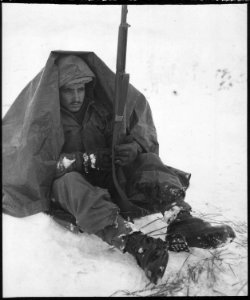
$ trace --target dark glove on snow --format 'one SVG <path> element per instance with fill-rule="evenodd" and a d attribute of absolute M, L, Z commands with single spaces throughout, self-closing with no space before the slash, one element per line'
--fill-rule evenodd
<path fill-rule="evenodd" d="M 56 168 L 56 177 L 59 177 L 69 172 L 76 171 L 82 173 L 89 173 L 92 169 L 101 170 L 111 170 L 112 166 L 111 159 L 111 150 L 103 148 L 105 149 L 100 149 L 92 153 L 72 152 L 74 153 L 62 153 L 59 158 Z"/>
<path fill-rule="evenodd" d="M 124 166 L 129 164 L 133 162 L 137 157 L 137 156 L 142 150 L 139 144 L 135 141 L 133 139 L 131 136 L 127 136 L 123 142 L 122 144 L 118 145 L 115 146 L 115 163 L 121 166 Z"/>

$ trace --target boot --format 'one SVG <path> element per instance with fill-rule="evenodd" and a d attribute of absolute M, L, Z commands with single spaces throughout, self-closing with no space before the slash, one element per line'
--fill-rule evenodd
<path fill-rule="evenodd" d="M 187 211 L 180 211 L 176 219 L 168 226 L 166 236 L 166 241 L 171 240 L 174 234 L 181 235 L 187 243 L 188 247 L 196 247 L 206 249 L 221 247 L 230 241 L 231 243 L 236 236 L 233 230 L 230 226 L 226 225 L 222 225 L 214 226 L 208 222 L 204 221 L 200 218 L 194 217 Z"/>
<path fill-rule="evenodd" d="M 146 235 L 139 231 L 136 231 L 131 234 L 124 236 L 125 244 L 124 252 L 128 252 L 134 256 L 138 264 L 144 271 L 147 277 L 152 283 L 156 284 L 158 280 L 163 277 L 168 261 L 168 254 L 167 243 L 163 241 L 159 238 L 155 239 L 151 237 Z"/>

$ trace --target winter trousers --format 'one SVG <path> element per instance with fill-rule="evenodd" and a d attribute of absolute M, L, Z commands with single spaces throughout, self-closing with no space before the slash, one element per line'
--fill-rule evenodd
<path fill-rule="evenodd" d="M 128 222 L 123 219 L 119 214 L 119 207 L 111 201 L 111 197 L 108 190 L 92 184 L 86 178 L 79 173 L 75 172 L 70 172 L 55 180 L 52 189 L 53 197 L 57 203 L 59 203 L 63 209 L 71 213 L 75 217 L 77 225 L 85 232 L 91 234 L 95 234 L 111 245 L 114 245 L 122 249 L 120 235 L 125 235 L 132 231 L 132 229 Z M 98 178 L 98 174 L 92 174 L 92 181 L 100 181 L 105 182 L 104 177 L 102 172 Z M 106 179 L 110 182 L 109 178 Z"/>
<path fill-rule="evenodd" d="M 125 221 L 119 213 L 119 207 L 114 203 L 118 196 L 113 184 L 112 173 L 93 170 L 84 176 L 76 172 L 67 173 L 54 181 L 52 189 L 54 200 L 61 205 L 63 209 L 72 214 L 75 218 L 78 226 L 85 232 L 97 235 L 110 244 L 114 244 L 114 240 L 121 234 L 126 234 L 132 230 L 128 222 Z M 125 169 L 127 183 L 123 186 L 131 202 L 147 210 L 149 214 L 152 213 L 164 212 L 171 209 L 175 205 L 188 210 L 191 208 L 184 200 L 186 190 L 189 184 L 190 174 L 164 165 L 156 154 L 151 153 L 147 153 L 139 156 L 130 168 Z"/>

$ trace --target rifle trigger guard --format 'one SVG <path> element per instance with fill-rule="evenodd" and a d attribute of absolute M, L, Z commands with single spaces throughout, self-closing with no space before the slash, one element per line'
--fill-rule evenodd
<path fill-rule="evenodd" d="M 123 115 L 115 115 L 115 122 L 122 122 L 123 118 Z"/>

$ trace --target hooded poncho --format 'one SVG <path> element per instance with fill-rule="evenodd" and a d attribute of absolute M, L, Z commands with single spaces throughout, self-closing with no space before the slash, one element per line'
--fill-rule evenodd
<path fill-rule="evenodd" d="M 45 66 L 39 73 L 23 90 L 16 99 L 3 119 L 3 136 L 2 140 L 3 148 L 3 212 L 18 217 L 22 217 L 48 210 L 50 205 L 50 195 L 52 183 L 55 176 L 56 164 L 64 143 L 64 136 L 60 113 L 59 87 L 71 80 L 81 80 L 81 68 L 76 68 L 73 73 L 78 75 L 71 79 L 67 76 L 60 78 L 59 75 L 61 63 L 65 60 L 59 58 L 66 55 L 73 55 L 81 57 L 86 63 L 89 68 L 89 78 L 95 76 L 94 98 L 101 102 L 112 112 L 115 83 L 115 75 L 98 56 L 91 52 L 74 52 L 52 51 Z M 132 127 L 131 133 L 136 141 L 140 144 L 144 151 L 158 154 L 158 144 L 156 131 L 152 117 L 151 110 L 145 97 L 134 87 L 130 83 L 127 97 L 126 118 L 126 124 L 130 125 L 130 119 L 136 120 Z M 68 56 L 68 60 L 73 59 Z"/>

